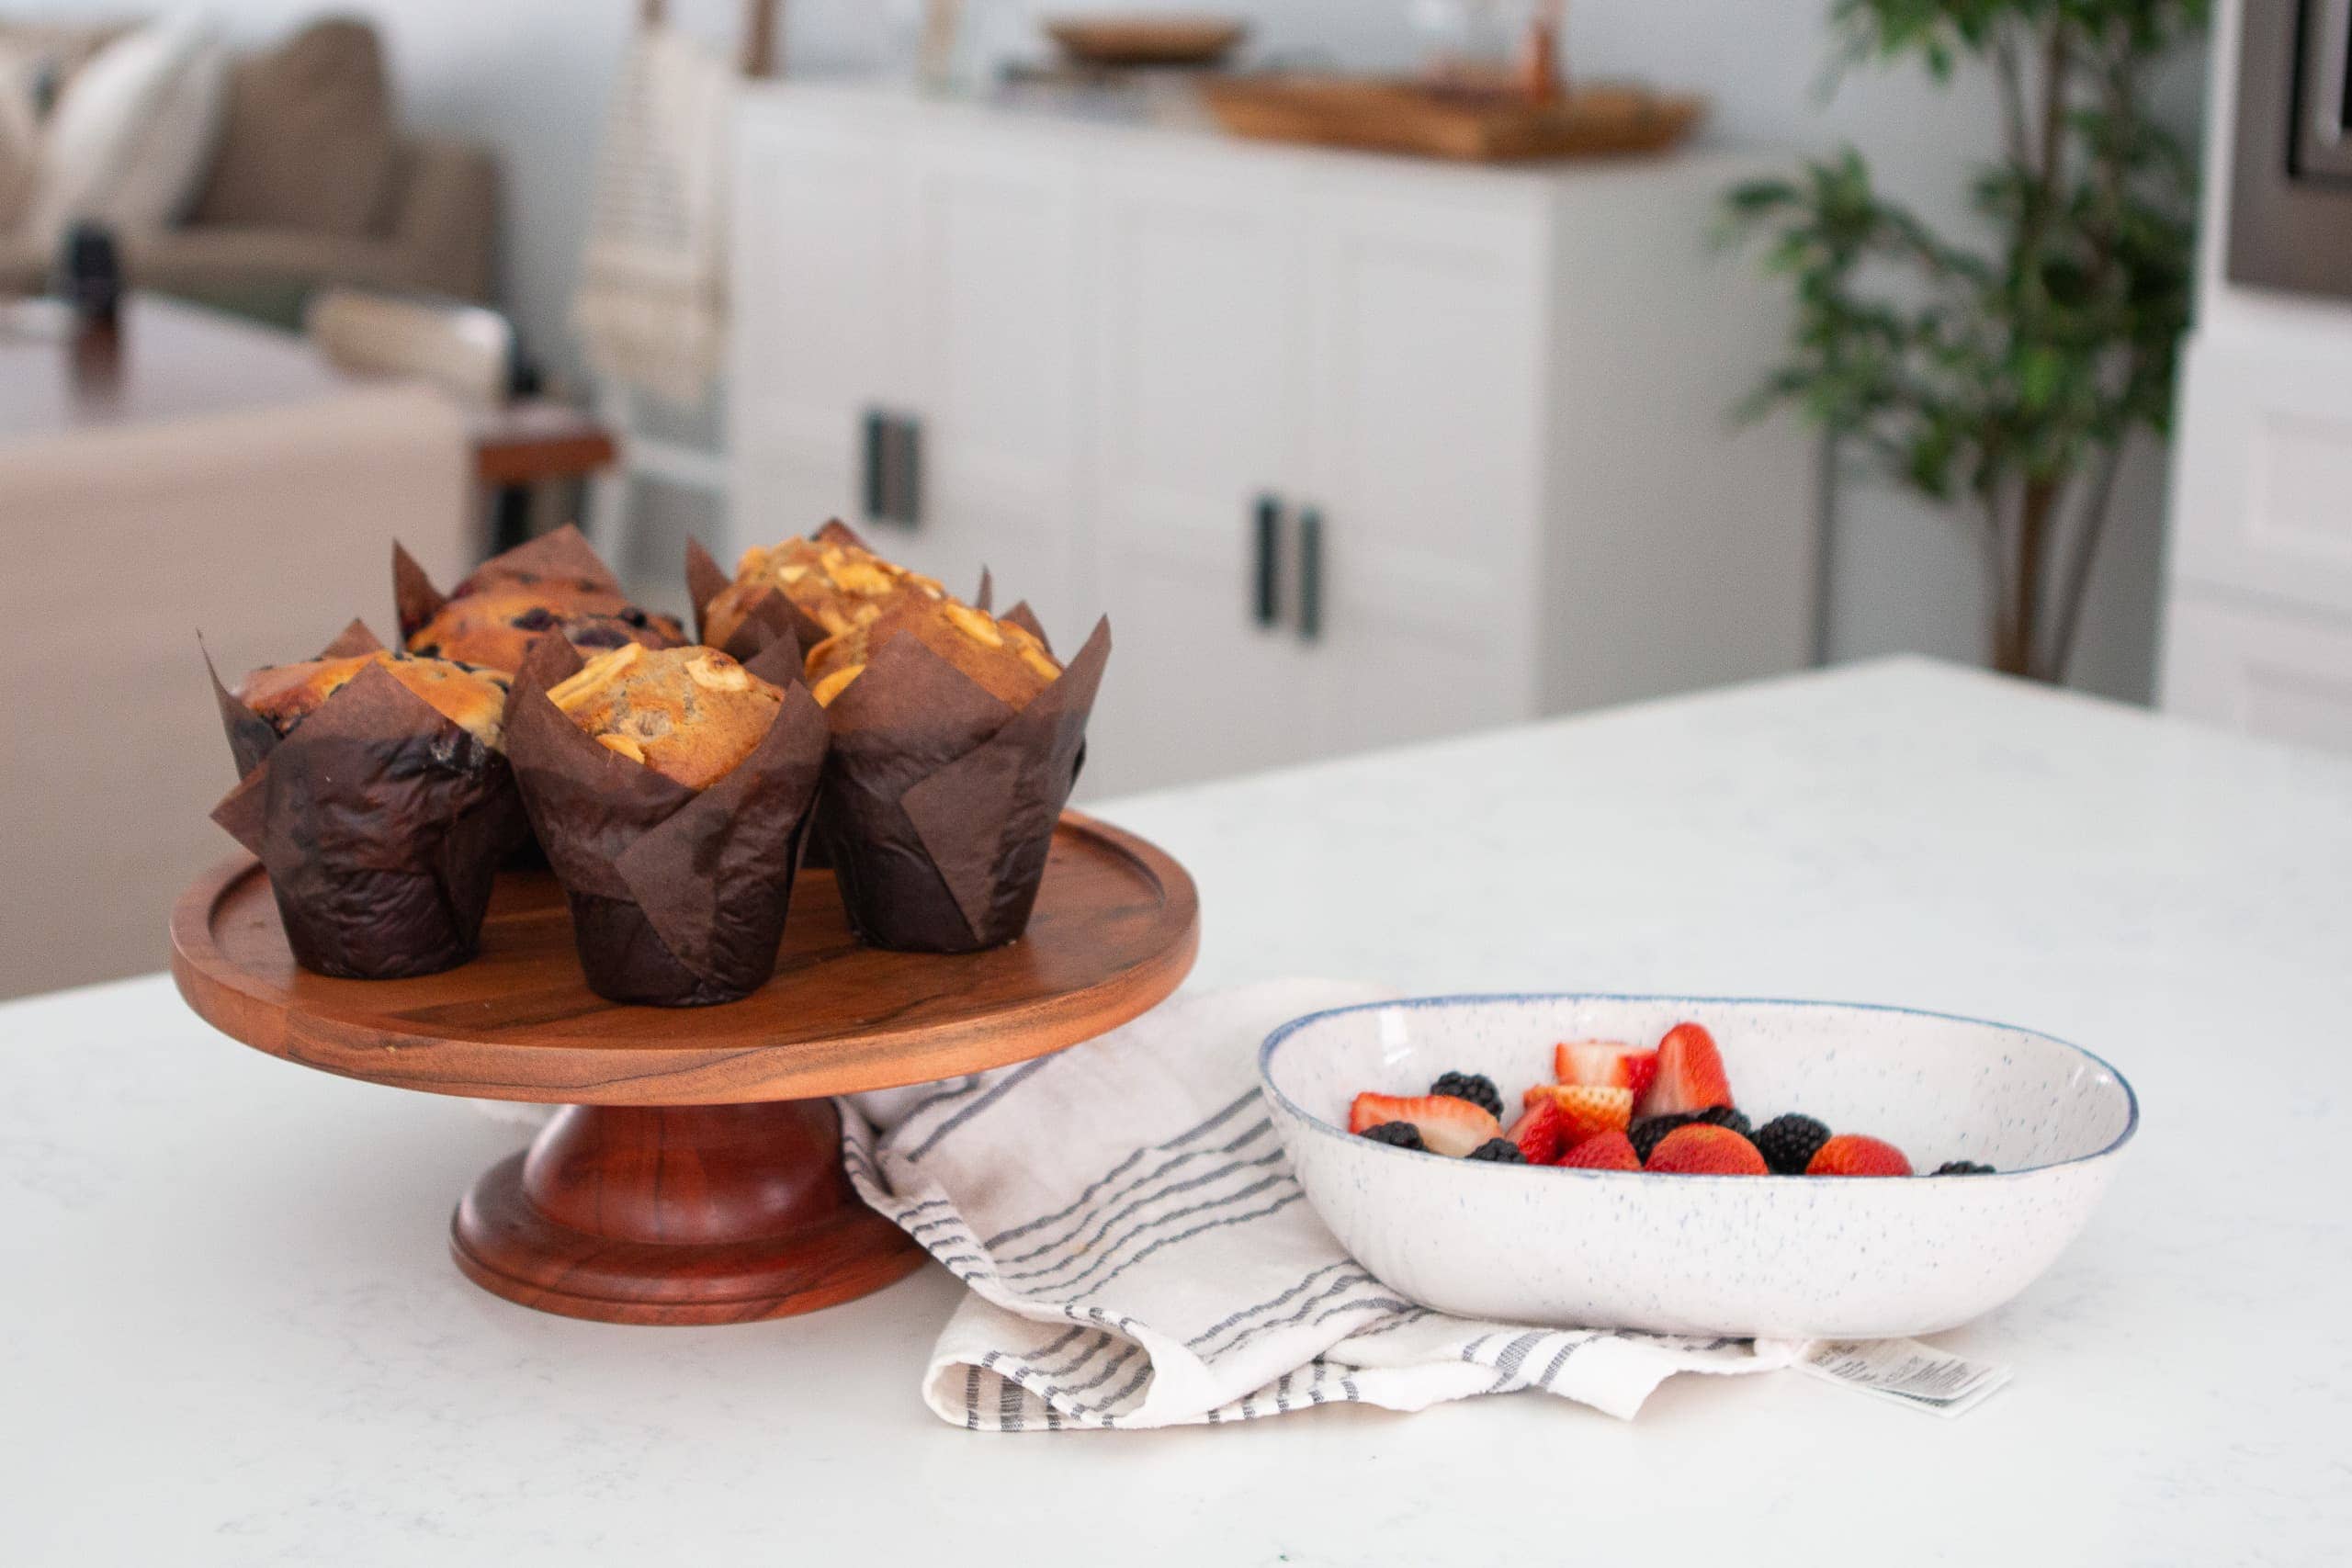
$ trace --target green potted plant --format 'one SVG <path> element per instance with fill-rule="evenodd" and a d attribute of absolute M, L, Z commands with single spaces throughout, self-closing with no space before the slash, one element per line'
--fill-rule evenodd
<path fill-rule="evenodd" d="M 1768 268 L 1790 279 L 1797 303 L 1790 355 L 1746 405 L 1750 416 L 1791 408 L 1883 473 L 1940 502 L 1961 502 L 1982 535 L 1996 587 L 1992 660 L 2001 671 L 2053 681 L 2064 678 L 2126 441 L 2135 429 L 2167 431 L 2178 342 L 2189 320 L 2196 180 L 2191 152 L 2151 116 L 2146 84 L 2156 62 L 2206 25 L 2210 0 L 1834 0 L 1830 18 L 1845 63 L 1917 62 L 1940 83 L 1967 61 L 1992 71 L 2000 92 L 2003 156 L 1975 175 L 1971 201 L 1994 240 L 1988 247 L 1952 241 L 1878 191 L 1862 155 L 1850 147 L 1789 177 L 1744 183 L 1726 198 L 1733 237 L 1761 246 Z"/>

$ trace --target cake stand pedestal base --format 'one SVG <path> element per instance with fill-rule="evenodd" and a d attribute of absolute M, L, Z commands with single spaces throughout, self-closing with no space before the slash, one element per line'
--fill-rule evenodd
<path fill-rule="evenodd" d="M 563 1108 L 526 1153 L 503 1160 L 478 1180 L 453 1215 L 451 1245 L 457 1264 L 478 1285 L 525 1306 L 576 1317 L 634 1325 L 709 1325 L 754 1321 L 805 1313 L 870 1293 L 916 1269 L 925 1255 L 902 1231 L 859 1201 L 839 1160 L 839 1117 L 830 1100 L 807 1100 L 744 1105 Z"/>

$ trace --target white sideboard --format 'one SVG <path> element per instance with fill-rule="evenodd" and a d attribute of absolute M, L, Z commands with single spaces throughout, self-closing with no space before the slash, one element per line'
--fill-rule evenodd
<path fill-rule="evenodd" d="M 1110 614 L 1119 649 L 1093 722 L 1090 791 L 1125 792 L 1783 671 L 1810 656 L 1817 558 L 1811 449 L 1784 425 L 1735 429 L 1729 411 L 1778 348 L 1787 318 L 1749 266 L 1708 245 L 1719 193 L 1756 164 L 1714 154 L 1529 170 L 1476 169 L 1232 141 L 1194 128 L 1115 123 L 817 83 L 752 88 L 739 119 L 729 429 L 733 545 L 773 540 L 838 513 L 868 529 L 879 547 L 960 587 L 988 564 L 1009 597 L 1029 598 L 1059 639 Z"/>

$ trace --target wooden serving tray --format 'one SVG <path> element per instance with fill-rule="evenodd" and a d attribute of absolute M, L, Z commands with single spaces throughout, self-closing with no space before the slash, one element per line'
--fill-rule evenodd
<path fill-rule="evenodd" d="M 1705 112 L 1705 99 L 1691 95 L 1657 95 L 1638 87 L 1592 86 L 1542 102 L 1507 93 L 1449 89 L 1404 79 L 1284 75 L 1211 81 L 1201 88 L 1211 111 L 1226 130 L 1243 137 L 1414 154 L 1465 162 L 1510 161 L 1658 152 L 1675 146 L 1690 133 Z"/>
<path fill-rule="evenodd" d="M 396 981 L 337 980 L 303 972 L 292 962 L 265 874 L 248 855 L 227 862 L 187 890 L 172 916 L 173 971 L 184 998 L 206 1021 L 261 1051 L 345 1077 L 435 1093 L 567 1104 L 528 1151 L 492 1168 L 461 1202 L 453 1220 L 452 1252 L 469 1277 L 503 1296 L 547 1310 L 616 1322 L 702 1324 L 782 1316 L 865 1294 L 916 1268 L 921 1249 L 857 1201 L 841 1167 L 832 1095 L 947 1077 L 1033 1058 L 1097 1036 L 1147 1010 L 1179 986 L 1197 952 L 1197 893 L 1182 865 L 1146 841 L 1073 813 L 1058 827 L 1029 933 L 1008 948 L 959 956 L 883 953 L 854 942 L 828 873 L 806 872 L 797 886 L 775 980 L 745 1001 L 696 1010 L 634 1008 L 596 998 L 580 976 L 562 892 L 545 872 L 504 874 L 492 901 L 480 959 L 442 975 Z"/>

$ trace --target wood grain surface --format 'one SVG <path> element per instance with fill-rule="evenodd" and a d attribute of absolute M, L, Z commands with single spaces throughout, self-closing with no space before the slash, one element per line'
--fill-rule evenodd
<path fill-rule="evenodd" d="M 673 1011 L 616 1005 L 594 996 L 581 976 L 561 892 L 546 873 L 508 873 L 494 894 L 479 960 L 444 974 L 407 980 L 351 982 L 311 975 L 293 964 L 266 879 L 249 856 L 229 861 L 189 888 L 173 913 L 173 971 L 185 998 L 208 1022 L 259 1050 L 329 1072 L 405 1089 L 483 1098 L 609 1105 L 708 1105 L 802 1099 L 943 1078 L 1034 1057 L 1097 1036 L 1147 1010 L 1179 986 L 1197 952 L 1198 899 L 1190 876 L 1170 857 L 1139 839 L 1071 813 L 1057 830 L 1033 921 L 1023 941 L 967 956 L 898 953 L 863 948 L 852 939 L 829 874 L 806 873 L 797 889 L 775 980 L 750 999 L 719 1007 Z"/>
<path fill-rule="evenodd" d="M 815 1310 L 868 1293 L 914 1270 L 926 1256 L 902 1231 L 859 1201 L 839 1163 L 839 1120 L 831 1101 L 679 1108 L 570 1107 L 543 1132 L 526 1155 L 513 1156 L 480 1179 L 453 1215 L 450 1244 L 456 1263 L 475 1283 L 517 1303 L 565 1315 L 634 1325 L 690 1325 L 759 1321 Z"/>

